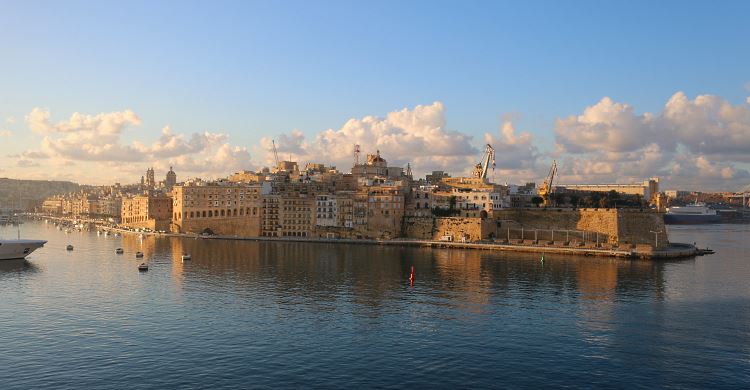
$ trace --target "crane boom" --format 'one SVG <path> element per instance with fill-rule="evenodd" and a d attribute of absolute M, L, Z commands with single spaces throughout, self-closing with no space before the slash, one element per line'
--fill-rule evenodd
<path fill-rule="evenodd" d="M 553 162 L 551 166 L 547 177 L 542 185 L 539 190 L 539 194 L 542 198 L 545 206 L 549 204 L 549 195 L 552 191 L 553 187 L 553 182 L 558 170 L 557 166 L 556 161 L 553 160 Z"/>
<path fill-rule="evenodd" d="M 275 162 L 277 169 L 279 166 L 279 161 L 277 149 L 275 144 L 275 140 L 272 140 L 273 150 Z"/>
<path fill-rule="evenodd" d="M 481 179 L 486 179 L 489 167 L 490 161 L 494 170 L 495 164 L 495 153 L 494 149 L 490 144 L 486 144 L 485 150 L 483 156 L 481 160 L 475 167 L 474 172 L 474 176 Z"/>

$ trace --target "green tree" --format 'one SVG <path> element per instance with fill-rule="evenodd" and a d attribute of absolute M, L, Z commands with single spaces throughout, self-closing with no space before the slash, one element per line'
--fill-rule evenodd
<path fill-rule="evenodd" d="M 531 202 L 537 207 L 544 202 L 543 198 L 539 196 L 536 196 L 531 199 Z"/>

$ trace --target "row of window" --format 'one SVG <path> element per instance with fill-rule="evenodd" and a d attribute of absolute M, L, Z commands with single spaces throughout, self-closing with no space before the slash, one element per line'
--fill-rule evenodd
<path fill-rule="evenodd" d="M 258 213 L 258 208 L 238 208 L 232 209 L 210 210 L 183 212 L 182 213 L 176 212 L 174 214 L 174 219 L 178 220 L 182 219 L 201 218 L 226 217 L 232 217 L 250 215 L 256 216 Z"/>

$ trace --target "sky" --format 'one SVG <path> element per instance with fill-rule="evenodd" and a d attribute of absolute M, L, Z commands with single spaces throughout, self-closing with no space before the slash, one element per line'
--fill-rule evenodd
<path fill-rule="evenodd" d="M 243 169 L 254 170 L 273 164 L 272 139 L 283 159 L 331 164 L 346 172 L 351 168 L 355 143 L 369 154 L 379 150 L 391 165 L 410 166 L 418 175 L 438 169 L 466 176 L 489 142 L 496 150 L 496 169 L 489 174 L 496 183 L 541 182 L 553 160 L 558 161 L 561 183 L 628 183 L 659 176 L 663 189 L 736 190 L 750 184 L 750 32 L 747 26 L 750 2 L 644 1 L 462 1 L 255 1 L 65 2 L 0 0 L 0 173 L 0 177 L 71 180 L 87 184 L 136 183 L 150 165 L 161 178 L 172 165 L 180 180 L 191 177 L 218 178 Z"/>

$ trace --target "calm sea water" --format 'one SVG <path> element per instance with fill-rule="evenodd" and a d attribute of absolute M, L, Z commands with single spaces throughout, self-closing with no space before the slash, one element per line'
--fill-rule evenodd
<path fill-rule="evenodd" d="M 0 389 L 81 388 L 121 389 L 164 388 L 278 388 L 301 387 L 350 388 L 390 387 L 451 388 L 512 388 L 545 386 L 655 388 L 750 388 L 750 226 L 742 224 L 670 228 L 672 242 L 694 242 L 718 250 L 716 255 L 671 262 L 653 262 L 546 255 L 544 264 L 534 255 L 353 245 L 220 241 L 168 238 L 106 237 L 83 231 L 66 234 L 40 222 L 23 225 L 23 236 L 50 240 L 26 261 L 0 261 Z M 134 252 L 144 251 L 151 270 L 139 274 Z M 410 266 L 416 267 L 416 286 L 407 285 Z M 7 227 L 0 231 L 7 238 L 15 237 L 15 230 Z M 194 260 L 183 265 L 181 253 L 190 252 Z M 117 246 L 125 248 L 125 255 L 115 255 Z M 72 253 L 65 250 L 67 243 L 76 246 Z"/>

